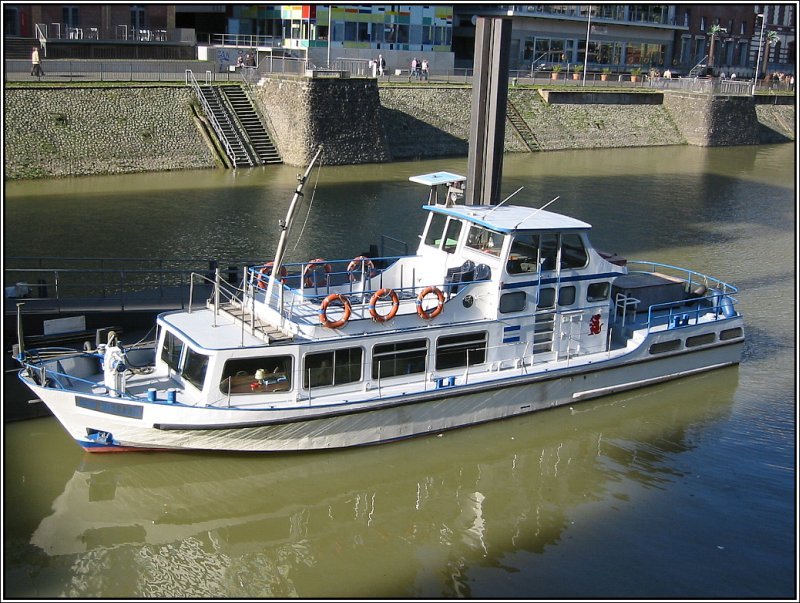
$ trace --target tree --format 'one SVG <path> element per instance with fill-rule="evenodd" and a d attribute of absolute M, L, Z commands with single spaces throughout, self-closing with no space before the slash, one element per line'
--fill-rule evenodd
<path fill-rule="evenodd" d="M 714 60 L 715 42 L 717 38 L 727 33 L 727 29 L 722 27 L 718 24 L 714 24 L 708 29 L 707 35 L 711 38 L 710 42 L 709 57 L 708 63 L 712 68 L 714 65 Z"/>
<path fill-rule="evenodd" d="M 771 30 L 767 30 L 766 35 L 766 46 L 764 49 L 764 53 L 763 64 L 765 77 L 767 72 L 767 67 L 769 60 L 769 47 L 775 47 L 779 41 L 779 37 L 777 32 Z"/>

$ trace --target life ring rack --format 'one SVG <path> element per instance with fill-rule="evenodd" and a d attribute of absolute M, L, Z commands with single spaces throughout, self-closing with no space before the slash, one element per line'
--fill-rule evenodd
<path fill-rule="evenodd" d="M 391 288 L 382 288 L 374 293 L 369 302 L 369 306 L 368 307 L 370 314 L 375 321 L 381 323 L 391 320 L 397 314 L 399 307 L 399 298 L 397 293 Z M 379 300 L 389 297 L 392 304 L 390 310 L 387 314 L 383 315 L 378 312 L 376 307 Z"/>
<path fill-rule="evenodd" d="M 434 286 L 428 286 L 420 292 L 416 300 L 417 312 L 420 317 L 425 320 L 433 319 L 442 313 L 444 305 L 444 296 L 441 290 Z M 438 301 L 438 303 L 436 307 L 429 310 L 425 310 L 422 305 L 424 298 L 431 294 L 431 293 L 435 295 Z"/>
<path fill-rule="evenodd" d="M 352 310 L 350 302 L 343 294 L 333 293 L 326 297 L 320 304 L 319 313 L 320 323 L 327 328 L 336 329 L 345 325 L 350 318 Z M 343 315 L 339 320 L 333 321 L 329 320 L 327 316 L 327 308 L 333 303 L 337 303 L 343 305 Z"/>
<path fill-rule="evenodd" d="M 375 268 L 374 264 L 368 256 L 360 255 L 353 259 L 348 265 L 346 270 L 352 283 L 358 280 L 355 276 L 356 269 L 361 267 L 361 272 L 366 274 L 368 279 L 375 275 Z"/>
<path fill-rule="evenodd" d="M 274 262 L 270 261 L 261 267 L 256 276 L 256 283 L 259 289 L 266 289 L 268 277 L 272 274 L 274 267 Z M 281 266 L 280 273 L 281 281 L 283 284 L 288 273 L 285 266 Z"/>
<path fill-rule="evenodd" d="M 321 258 L 316 258 L 307 263 L 303 271 L 303 282 L 305 287 L 318 287 L 325 284 L 326 276 L 331 273 L 331 265 Z M 322 279 L 316 277 L 316 272 L 320 267 L 324 271 Z"/>

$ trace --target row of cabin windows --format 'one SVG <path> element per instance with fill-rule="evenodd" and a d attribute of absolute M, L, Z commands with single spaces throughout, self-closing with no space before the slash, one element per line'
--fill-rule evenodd
<path fill-rule="evenodd" d="M 286 392 L 292 389 L 293 359 L 290 355 L 232 359 L 225 362 L 219 389 L 226 394 Z M 308 354 L 304 357 L 302 380 L 304 388 L 341 385 L 361 381 L 364 349 L 357 347 Z M 372 380 L 425 372 L 428 360 L 428 339 L 415 340 L 376 345 L 373 349 L 371 369 Z M 478 332 L 437 338 L 434 360 L 436 371 L 477 365 L 486 362 L 487 332 Z M 203 388 L 209 358 L 187 347 L 181 339 L 168 332 L 161 349 L 161 359 L 173 370 L 199 389 Z"/>
<path fill-rule="evenodd" d="M 539 287 L 539 296 L 535 309 L 555 308 L 556 304 L 560 307 L 573 305 L 576 301 L 577 289 L 574 285 L 560 286 L 556 299 L 556 287 Z M 501 294 L 499 306 L 499 312 L 504 313 L 519 312 L 525 310 L 527 306 L 527 294 L 524 290 Z M 596 282 L 588 285 L 586 292 L 586 301 L 592 303 L 600 302 L 608 299 L 610 291 L 610 282 Z"/>
<path fill-rule="evenodd" d="M 505 270 L 511 275 L 555 270 L 558 265 L 562 269 L 575 269 L 585 267 L 588 261 L 588 255 L 581 237 L 574 233 L 560 234 L 556 233 L 542 234 L 521 233 L 514 236 Z M 450 253 L 454 253 L 464 224 L 459 220 L 437 213 L 432 216 L 425 238 L 425 244 Z M 499 256 L 506 235 L 472 224 L 469 228 L 465 247 L 494 256 Z"/>

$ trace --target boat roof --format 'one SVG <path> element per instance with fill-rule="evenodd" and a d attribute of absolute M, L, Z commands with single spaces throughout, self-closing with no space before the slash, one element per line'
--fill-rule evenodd
<path fill-rule="evenodd" d="M 508 233 L 520 231 L 552 231 L 585 230 L 592 228 L 590 224 L 565 215 L 525 206 L 505 205 L 424 205 L 424 209 L 462 219 L 501 233 Z"/>
<path fill-rule="evenodd" d="M 433 186 L 441 184 L 461 182 L 466 181 L 466 177 L 445 171 L 444 171 L 408 177 L 413 182 L 423 184 L 429 186 Z"/>

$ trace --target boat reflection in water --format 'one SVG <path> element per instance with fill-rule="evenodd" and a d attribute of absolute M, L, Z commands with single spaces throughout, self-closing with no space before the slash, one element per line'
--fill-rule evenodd
<path fill-rule="evenodd" d="M 650 490 L 665 488 L 682 477 L 675 456 L 692 449 L 702 438 L 703 431 L 728 414 L 737 378 L 737 366 L 676 382 L 535 415 L 393 445 L 329 452 L 259 456 L 194 453 L 140 453 L 129 455 L 85 455 L 30 542 L 67 569 L 63 585 L 52 596 L 242 597 L 327 596 L 471 596 L 464 572 L 476 566 L 504 569 L 517 552 L 540 553 L 578 531 L 596 529 L 602 518 L 571 525 L 582 505 L 608 498 L 647 497 Z M 632 514 L 648 505 L 630 505 Z"/>

